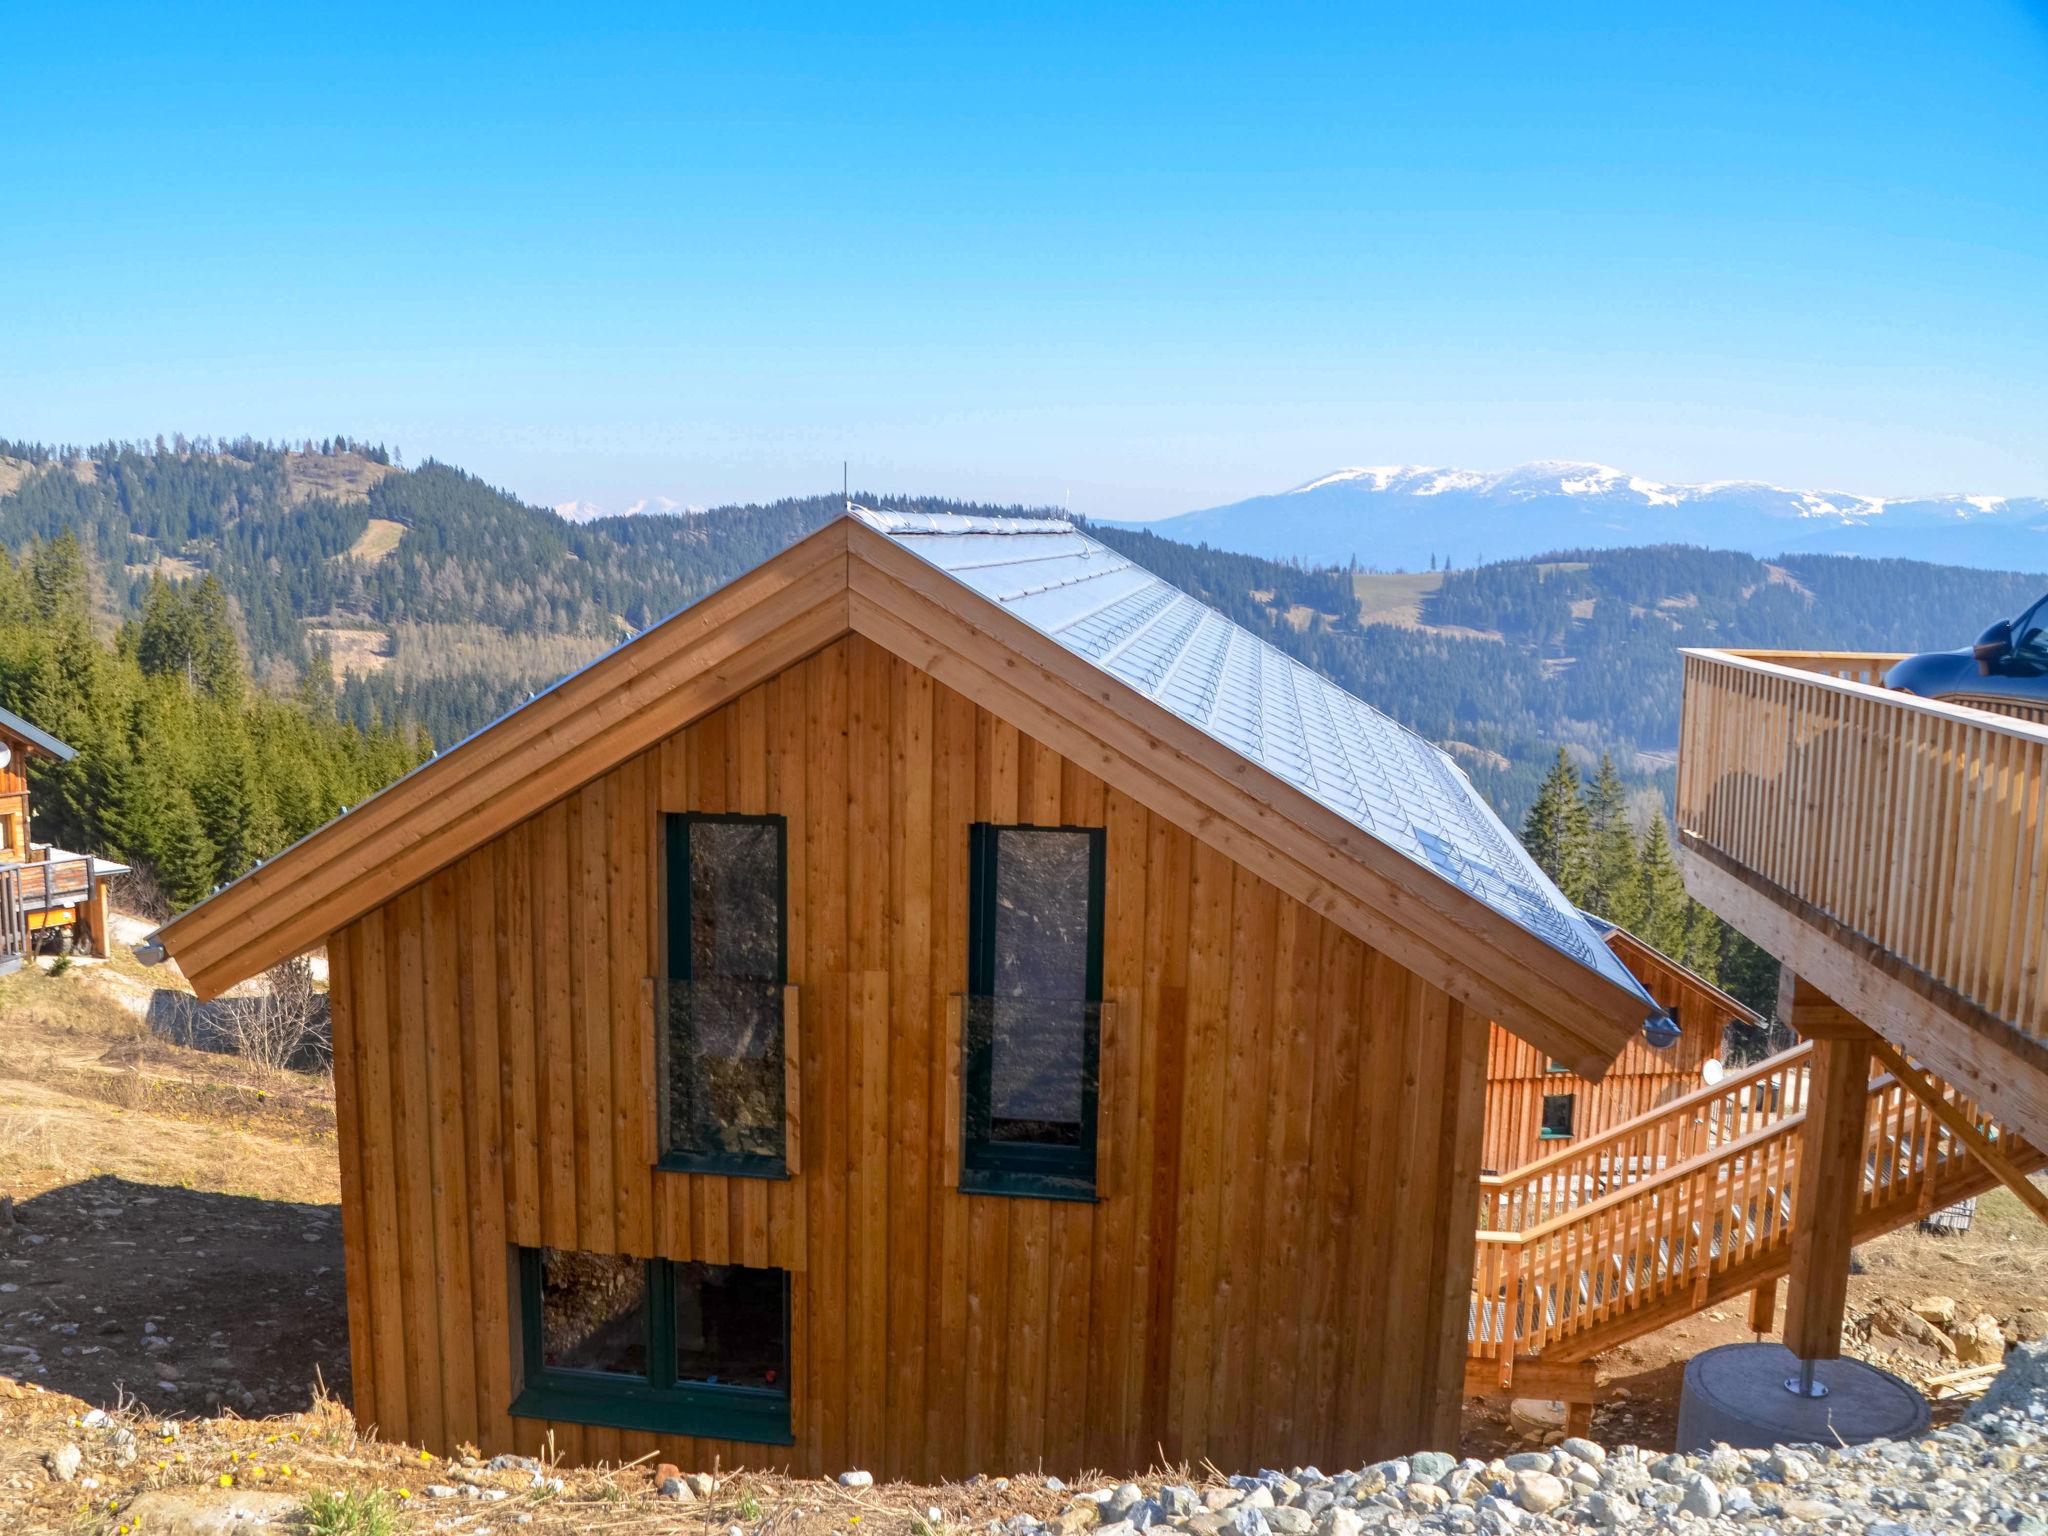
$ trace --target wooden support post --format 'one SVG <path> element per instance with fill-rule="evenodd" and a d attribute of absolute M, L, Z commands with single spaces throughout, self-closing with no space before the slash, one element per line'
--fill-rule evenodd
<path fill-rule="evenodd" d="M 1868 1030 L 1807 983 L 1799 980 L 1792 987 L 1790 1027 L 1815 1043 L 1800 1152 L 1792 1232 L 1784 1343 L 1802 1362 L 1839 1358 L 1856 1206 L 1863 1179 L 1863 1149 L 1872 1055 Z"/>
<path fill-rule="evenodd" d="M 111 942 L 108 891 L 108 881 L 104 878 L 93 878 L 90 895 L 78 908 L 79 931 L 76 937 L 83 940 L 87 952 L 95 958 L 104 959 L 109 957 Z"/>
<path fill-rule="evenodd" d="M 1773 1279 L 1756 1287 L 1751 1293 L 1749 1311 L 1749 1325 L 1752 1331 L 1761 1335 L 1771 1332 L 1776 1323 L 1777 1281 Z"/>

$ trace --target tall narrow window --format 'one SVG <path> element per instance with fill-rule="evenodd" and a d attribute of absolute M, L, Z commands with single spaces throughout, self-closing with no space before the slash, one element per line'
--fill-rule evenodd
<path fill-rule="evenodd" d="M 784 986 L 786 981 L 785 825 L 781 817 L 670 815 L 667 827 L 668 940 L 666 993 L 660 1021 L 663 1072 L 661 1167 L 777 1177 L 785 1172 Z"/>
<path fill-rule="evenodd" d="M 789 1277 L 785 1270 L 653 1260 L 552 1249 L 521 1249 L 519 1255 L 523 1356 L 522 1387 L 510 1411 L 523 1417 L 773 1444 L 791 1444 L 789 1372 Z"/>
<path fill-rule="evenodd" d="M 1567 1093 L 1544 1096 L 1542 1104 L 1542 1114 L 1539 1135 L 1540 1139 L 1569 1139 L 1574 1135 L 1575 1095 Z"/>
<path fill-rule="evenodd" d="M 962 1188 L 974 1192 L 1092 1200 L 1095 1190 L 1105 837 L 1101 829 L 976 826 L 970 833 L 970 982 L 965 1025 Z"/>

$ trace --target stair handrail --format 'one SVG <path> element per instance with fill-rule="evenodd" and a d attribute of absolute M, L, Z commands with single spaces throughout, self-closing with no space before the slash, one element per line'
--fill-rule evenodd
<path fill-rule="evenodd" d="M 1544 1192 L 1554 1200 L 1561 1195 L 1567 1205 L 1575 1205 L 1572 1186 L 1562 1178 L 1578 1163 L 1596 1163 L 1602 1154 L 1616 1148 L 1662 1121 L 1681 1119 L 1702 1107 L 1741 1093 L 1805 1063 L 1812 1053 L 1811 1041 L 1803 1041 L 1709 1084 L 1704 1084 L 1658 1106 L 1646 1110 L 1594 1136 L 1503 1175 L 1481 1174 L 1481 1215 L 1492 1229 L 1512 1231 L 1520 1229 L 1505 1219 L 1516 1202 L 1510 1192 L 1527 1192 L 1551 1182 L 1552 1187 Z M 1791 1112 L 1782 1100 L 1766 1123 L 1774 1123 Z"/>

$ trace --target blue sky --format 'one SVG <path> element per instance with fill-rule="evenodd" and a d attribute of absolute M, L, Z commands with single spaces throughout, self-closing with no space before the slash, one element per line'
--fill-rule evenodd
<path fill-rule="evenodd" d="M 2048 492 L 2048 3 L 1648 6 L 1618 5 L 610 7 L 37 7 L 9 18 L 0 249 L 0 436 L 72 441 L 184 431 L 367 435 L 460 464 L 539 502 L 762 497 L 836 487 L 842 457 L 872 487 L 1058 502 L 1101 515 L 1157 515 L 1282 487 L 1346 463 L 1425 462 L 1492 468 L 1539 456 L 1597 459 L 1668 481 L 1748 476 L 1878 494 Z"/>

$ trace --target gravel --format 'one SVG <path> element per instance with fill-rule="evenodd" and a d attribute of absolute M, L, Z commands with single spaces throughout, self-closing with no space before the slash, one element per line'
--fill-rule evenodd
<path fill-rule="evenodd" d="M 1043 1523 L 1018 1517 L 989 1523 L 1001 1536 L 1058 1536 L 1092 1528 L 1092 1536 L 1185 1531 L 1191 1536 L 1435 1536 L 1531 1536 L 1588 1531 L 1698 1533 L 1855 1533 L 1859 1536 L 1941 1536 L 1968 1529 L 2048 1536 L 2048 1342 L 2014 1347 L 1998 1382 L 1964 1420 L 1912 1442 L 1882 1441 L 1855 1447 L 1806 1445 L 1743 1451 L 1720 1445 L 1701 1455 L 1671 1454 L 1568 1438 L 1551 1448 L 1484 1462 L 1428 1450 L 1331 1476 L 1311 1467 L 1230 1477 L 1222 1487 L 1126 1484 L 1075 1497 L 1061 1516 Z"/>

